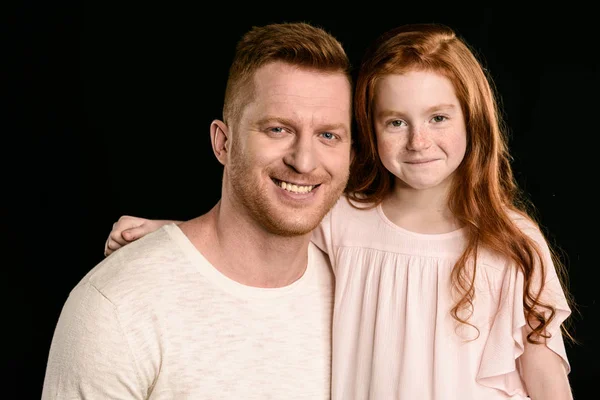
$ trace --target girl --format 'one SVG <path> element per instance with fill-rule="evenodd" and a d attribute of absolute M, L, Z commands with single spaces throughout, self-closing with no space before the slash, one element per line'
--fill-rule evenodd
<path fill-rule="evenodd" d="M 358 128 L 354 159 L 346 193 L 315 231 L 313 241 L 329 255 L 336 277 L 333 335 L 332 398 L 337 399 L 572 399 L 567 375 L 570 369 L 560 329 L 571 310 L 560 278 L 562 270 L 534 219 L 527 210 L 512 174 L 506 138 L 490 81 L 468 45 L 448 27 L 429 24 L 401 26 L 382 35 L 365 54 L 356 82 L 355 115 Z M 168 222 L 124 217 L 114 226 L 105 246 L 107 254 Z"/>

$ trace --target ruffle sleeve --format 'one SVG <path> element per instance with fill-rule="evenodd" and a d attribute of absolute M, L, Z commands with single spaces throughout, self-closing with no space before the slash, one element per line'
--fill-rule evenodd
<path fill-rule="evenodd" d="M 487 341 L 485 345 L 477 378 L 479 384 L 501 390 L 511 396 L 526 396 L 525 391 L 518 368 L 518 359 L 523 353 L 528 329 L 526 325 L 525 312 L 523 307 L 524 277 L 521 271 L 514 268 L 506 268 L 502 282 L 498 311 L 492 323 Z M 544 287 L 540 297 L 541 302 L 554 307 L 556 313 L 545 332 L 551 335 L 546 341 L 546 346 L 561 357 L 566 371 L 570 373 L 570 365 L 568 360 L 561 330 L 561 325 L 571 313 L 569 306 L 553 263 L 547 243 L 537 228 L 526 226 L 523 230 L 535 241 L 538 246 L 545 265 Z M 538 289 L 543 276 L 541 266 L 537 264 L 531 286 Z M 540 309 L 548 319 L 551 310 Z"/>

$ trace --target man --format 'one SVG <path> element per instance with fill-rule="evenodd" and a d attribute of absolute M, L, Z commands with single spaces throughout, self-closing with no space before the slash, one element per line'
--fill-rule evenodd
<path fill-rule="evenodd" d="M 310 399 L 329 398 L 333 277 L 326 257 L 310 243 L 311 233 L 342 193 L 348 179 L 351 139 L 351 85 L 348 58 L 339 42 L 321 29 L 302 23 L 268 25 L 250 30 L 240 41 L 229 73 L 222 119 L 213 121 L 209 129 L 214 154 L 224 167 L 221 199 L 208 213 L 180 224 L 167 225 L 104 259 L 72 290 L 59 318 L 50 351 L 42 398 L 139 399 Z"/>

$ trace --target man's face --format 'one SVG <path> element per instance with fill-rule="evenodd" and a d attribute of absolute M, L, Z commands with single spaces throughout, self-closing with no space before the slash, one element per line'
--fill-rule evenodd
<path fill-rule="evenodd" d="M 250 216 L 269 232 L 284 236 L 305 235 L 315 228 L 341 195 L 347 182 L 349 172 L 351 141 L 351 91 L 350 84 L 344 74 L 315 72 L 281 63 L 272 63 L 260 68 L 255 75 L 255 95 L 253 101 L 246 105 L 234 132 L 230 132 L 231 148 L 225 171 L 225 195 L 229 195 L 235 207 Z"/>

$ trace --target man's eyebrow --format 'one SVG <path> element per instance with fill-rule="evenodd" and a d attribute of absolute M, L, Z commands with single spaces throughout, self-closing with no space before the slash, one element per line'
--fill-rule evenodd
<path fill-rule="evenodd" d="M 271 116 L 267 116 L 257 121 L 257 125 L 261 125 L 269 123 L 279 123 L 285 125 L 294 125 L 298 123 L 292 119 L 281 117 Z M 341 130 L 348 131 L 349 127 L 346 123 L 338 123 L 332 124 L 324 123 L 317 125 L 320 130 Z"/>
<path fill-rule="evenodd" d="M 324 130 L 342 130 L 347 131 L 349 130 L 347 125 L 343 123 L 339 123 L 335 124 L 324 124 L 319 126 Z"/>
<path fill-rule="evenodd" d="M 274 123 L 274 122 L 286 125 L 293 125 L 294 121 L 290 119 L 281 117 L 273 116 L 266 116 L 255 122 L 260 125 L 270 123 Z"/>

